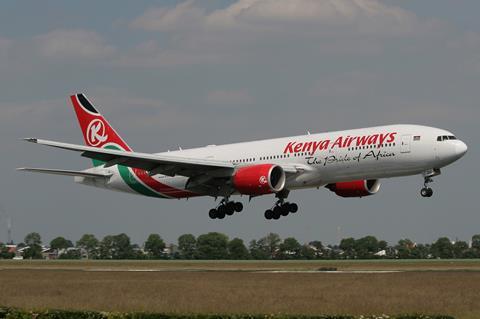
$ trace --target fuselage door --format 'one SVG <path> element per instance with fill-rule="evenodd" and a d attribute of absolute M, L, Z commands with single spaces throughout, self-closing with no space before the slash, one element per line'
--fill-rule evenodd
<path fill-rule="evenodd" d="M 401 153 L 410 153 L 411 149 L 410 148 L 410 144 L 412 137 L 413 136 L 408 134 L 406 135 L 402 135 L 401 146 Z"/>

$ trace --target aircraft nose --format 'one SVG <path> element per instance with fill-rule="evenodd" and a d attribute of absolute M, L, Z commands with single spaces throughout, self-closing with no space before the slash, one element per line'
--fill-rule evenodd
<path fill-rule="evenodd" d="M 455 149 L 456 149 L 456 153 L 459 158 L 465 155 L 468 149 L 467 145 L 464 142 L 460 141 L 456 144 Z"/>

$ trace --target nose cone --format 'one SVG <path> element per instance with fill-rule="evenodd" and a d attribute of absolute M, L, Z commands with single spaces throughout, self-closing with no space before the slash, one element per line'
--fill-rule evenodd
<path fill-rule="evenodd" d="M 468 149 L 467 145 L 463 142 L 462 141 L 458 141 L 458 143 L 456 143 L 455 150 L 456 150 L 456 154 L 458 157 L 459 158 L 465 155 Z"/>

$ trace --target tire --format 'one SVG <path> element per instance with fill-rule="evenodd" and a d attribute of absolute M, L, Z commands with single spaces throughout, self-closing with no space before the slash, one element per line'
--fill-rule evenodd
<path fill-rule="evenodd" d="M 289 207 L 289 211 L 292 213 L 296 213 L 298 210 L 298 205 L 295 203 L 290 203 L 288 209 Z"/>
<path fill-rule="evenodd" d="M 226 214 L 227 210 L 227 209 L 225 205 L 220 205 L 217 209 L 217 218 L 219 218 L 221 219 L 224 218 Z M 221 217 L 219 216 L 224 216 L 221 218 L 220 218 Z"/>
<path fill-rule="evenodd" d="M 420 192 L 421 196 L 424 197 L 428 197 L 428 193 L 427 188 L 422 188 Z"/>
<path fill-rule="evenodd" d="M 431 188 L 427 188 L 426 193 L 427 193 L 427 197 L 432 197 L 433 193 L 433 190 Z"/>
<path fill-rule="evenodd" d="M 273 209 L 274 214 L 279 215 L 281 215 L 282 211 L 282 210 L 281 206 L 275 206 Z"/>
<path fill-rule="evenodd" d="M 266 210 L 264 214 L 264 216 L 267 220 L 271 220 L 272 219 L 274 214 L 272 210 L 268 209 L 270 210 Z"/>
<path fill-rule="evenodd" d="M 235 211 L 233 205 L 228 205 L 226 208 L 225 214 L 229 216 L 233 215 Z"/>
<path fill-rule="evenodd" d="M 289 213 L 289 204 L 287 203 L 281 206 L 281 215 L 283 216 L 287 216 Z"/>
<path fill-rule="evenodd" d="M 219 219 L 224 219 L 226 215 L 227 209 L 224 205 L 222 205 L 217 208 L 217 212 L 216 217 Z"/>
<path fill-rule="evenodd" d="M 226 204 L 227 212 L 225 212 L 229 215 L 233 214 L 235 211 L 235 203 L 233 202 L 229 202 Z M 228 213 L 231 212 L 231 214 Z"/>
<path fill-rule="evenodd" d="M 217 210 L 215 209 L 211 209 L 209 212 L 209 217 L 212 219 L 216 219 L 217 217 Z"/>
<path fill-rule="evenodd" d="M 234 205 L 234 210 L 237 212 L 241 212 L 243 209 L 243 204 L 240 202 L 235 202 Z"/>

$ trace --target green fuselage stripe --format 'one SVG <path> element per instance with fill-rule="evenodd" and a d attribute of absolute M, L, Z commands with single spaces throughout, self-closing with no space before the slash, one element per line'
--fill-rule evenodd
<path fill-rule="evenodd" d="M 166 198 L 166 197 L 154 192 L 146 187 L 140 183 L 138 181 L 135 177 L 130 171 L 128 167 L 120 165 L 118 165 L 118 169 L 123 180 L 130 188 L 138 193 L 139 193 L 146 196 L 162 198 Z"/>
<path fill-rule="evenodd" d="M 135 176 L 131 173 L 129 167 L 124 166 L 120 165 L 117 165 L 120 175 L 122 179 L 131 189 L 140 194 L 146 196 L 160 198 L 169 198 L 153 191 L 146 187 L 137 180 Z M 105 164 L 105 162 L 98 160 L 93 160 L 93 165 L 96 167 Z M 105 147 L 106 149 L 121 150 L 118 146 L 110 145 Z"/>

